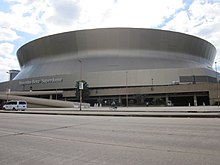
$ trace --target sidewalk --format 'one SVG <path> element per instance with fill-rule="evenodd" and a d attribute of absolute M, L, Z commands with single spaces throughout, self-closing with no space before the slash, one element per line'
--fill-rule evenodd
<path fill-rule="evenodd" d="M 219 111 L 220 113 L 220 105 L 219 107 L 217 106 L 181 106 L 179 107 L 118 107 L 117 110 L 113 110 L 112 108 L 108 107 L 98 107 L 82 108 L 83 111 L 105 111 L 103 112 L 115 111 L 120 112 L 118 111 L 127 112 L 217 112 Z M 28 108 L 28 111 L 66 111 L 79 111 L 79 108 Z"/>
<path fill-rule="evenodd" d="M 120 107 L 116 110 L 112 110 L 108 107 L 93 107 L 81 110 L 80 112 L 78 108 L 30 108 L 25 111 L 5 111 L 1 110 L 0 113 L 11 113 L 30 114 L 54 115 L 68 115 L 89 116 L 108 116 L 123 117 L 121 116 L 128 117 L 175 117 L 184 118 L 188 117 L 195 118 L 220 118 L 220 107 L 214 106 L 200 106 L 196 107 Z"/>

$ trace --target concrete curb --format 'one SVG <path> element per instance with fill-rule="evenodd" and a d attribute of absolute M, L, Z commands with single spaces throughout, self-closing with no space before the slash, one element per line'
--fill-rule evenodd
<path fill-rule="evenodd" d="M 0 113 L 5 113 L 24 114 L 29 114 L 48 115 L 64 115 L 83 116 L 103 116 L 122 117 L 167 117 L 186 118 L 220 118 L 220 112 L 212 112 L 206 113 L 208 112 L 203 113 L 199 112 L 159 112 L 117 112 L 113 111 L 101 112 L 77 111 L 70 111 L 66 112 L 54 111 L 0 111 Z"/>

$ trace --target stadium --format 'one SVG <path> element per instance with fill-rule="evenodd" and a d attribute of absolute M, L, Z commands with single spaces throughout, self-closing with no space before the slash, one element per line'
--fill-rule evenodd
<path fill-rule="evenodd" d="M 218 72 L 212 69 L 216 53 L 216 48 L 210 43 L 198 37 L 177 32 L 152 29 L 130 28 L 103 28 L 101 29 L 96 29 L 73 31 L 43 37 L 28 43 L 19 48 L 17 52 L 17 56 L 21 70 L 11 81 L 0 83 L 0 90 L 4 92 L 9 88 L 11 95 L 15 90 L 19 95 L 45 98 L 72 101 L 77 101 L 75 94 L 75 85 L 77 81 L 82 80 L 88 82 L 90 93 L 90 98 L 85 101 L 93 105 L 97 103 L 104 105 L 108 105 L 112 100 L 116 100 L 119 105 L 123 106 L 130 105 L 161 104 L 178 106 L 195 105 L 212 105 L 218 103 Z"/>

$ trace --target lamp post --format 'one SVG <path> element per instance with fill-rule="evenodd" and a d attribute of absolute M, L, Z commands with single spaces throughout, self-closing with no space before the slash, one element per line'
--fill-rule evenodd
<path fill-rule="evenodd" d="M 127 91 L 128 85 L 128 71 L 126 71 L 126 107 L 128 107 L 128 89 Z"/>
<path fill-rule="evenodd" d="M 154 79 L 153 78 L 151 79 L 152 83 L 151 89 L 153 92 L 153 83 Z"/>
<path fill-rule="evenodd" d="M 216 75 L 217 89 L 217 99 L 218 103 L 217 103 L 219 107 L 219 87 L 218 76 L 217 63 L 216 61 L 215 63 L 216 71 Z"/>
<path fill-rule="evenodd" d="M 79 106 L 80 110 L 79 108 L 80 112 L 82 109 L 82 92 L 83 88 L 82 75 L 82 62 L 79 58 L 78 62 L 80 63 L 80 80 L 79 84 L 80 96 L 80 108 Z"/>
<path fill-rule="evenodd" d="M 6 72 L 8 75 L 9 73 L 9 80 L 7 84 L 6 94 L 7 96 L 7 103 L 8 101 L 11 89 L 10 88 L 10 80 L 11 82 L 10 76 L 10 72 Z"/>

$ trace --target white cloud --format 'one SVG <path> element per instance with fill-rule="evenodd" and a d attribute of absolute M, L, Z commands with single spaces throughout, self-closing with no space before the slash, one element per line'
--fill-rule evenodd
<path fill-rule="evenodd" d="M 183 5 L 181 0 L 172 0 L 164 1 L 156 0 L 152 1 L 148 0 L 135 0 L 137 1 L 129 0 L 119 0 L 116 2 L 112 0 L 105 0 L 107 1 L 99 0 L 94 0 L 89 2 L 85 0 L 81 0 L 82 10 L 81 16 L 79 20 L 83 25 L 83 26 L 88 28 L 107 27 L 123 27 L 121 26 L 128 27 L 154 27 L 162 23 L 164 19 L 175 13 L 178 9 L 182 8 Z"/>
<path fill-rule="evenodd" d="M 44 3 L 44 0 L 38 0 L 40 1 L 32 0 L 8 0 L 6 1 L 13 2 L 15 2 L 10 4 L 10 12 L 1 12 L 0 10 L 0 16 L 1 20 L 0 25 L 1 27 L 10 28 L 10 29 L 35 35 L 40 33 L 43 32 L 42 25 L 42 24 L 46 22 L 41 22 L 40 17 L 42 13 L 43 12 L 44 12 L 46 8 L 45 7 L 47 3 Z"/>
<path fill-rule="evenodd" d="M 16 32 L 10 29 L 6 28 L 4 28 L 0 27 L 0 40 L 3 41 L 13 41 L 19 39 L 19 37 L 16 33 Z"/>
<path fill-rule="evenodd" d="M 14 45 L 10 43 L 0 43 L 0 70 L 5 68 L 6 70 L 10 70 L 10 68 L 15 69 L 19 69 L 19 65 L 17 59 L 14 55 L 12 55 L 14 49 Z"/>
<path fill-rule="evenodd" d="M 212 43 L 217 48 L 218 52 L 217 56 L 216 57 L 216 61 L 218 61 L 218 65 L 220 65 L 220 13 L 220 3 L 210 3 L 207 1 L 194 0 L 188 10 L 183 10 L 176 14 L 171 21 L 170 21 L 162 28 L 165 29 L 172 30 L 186 33 L 194 35 L 202 38 Z"/>
<path fill-rule="evenodd" d="M 166 18 L 173 14 L 178 10 L 182 8 L 183 6 L 182 0 L 170 0 L 166 1 L 156 0 L 152 1 L 148 0 L 135 0 L 137 1 L 129 0 L 95 0 L 91 1 L 85 0 L 72 1 L 68 0 L 58 1 L 47 0 L 48 4 L 47 9 L 42 15 L 41 21 L 45 22 L 46 29 L 48 34 L 72 30 L 83 29 L 95 28 L 110 27 L 155 27 L 162 23 Z"/>
<path fill-rule="evenodd" d="M 71 30 L 76 30 L 77 23 L 81 13 L 81 8 L 78 1 L 70 0 L 55 1 L 51 0 L 47 0 L 47 6 L 43 6 L 45 7 L 45 11 L 41 11 L 41 20 L 44 25 L 45 30 L 45 34 L 47 34 L 47 35 L 56 33 L 63 32 Z"/>
<path fill-rule="evenodd" d="M 215 45 L 219 52 L 216 59 L 220 65 L 220 1 L 196 0 L 192 1 L 172 0 L 113 0 L 33 0 L 3 0 L 9 3 L 9 12 L 0 11 L 0 44 L 0 64 L 9 70 L 12 66 L 18 67 L 16 58 L 13 54 L 15 54 L 13 45 L 15 41 L 29 42 L 30 38 L 25 40 L 23 36 L 19 36 L 19 32 L 23 32 L 35 36 L 33 37 L 52 34 L 67 31 L 82 29 L 109 27 L 129 27 L 152 28 L 157 28 L 162 26 L 163 29 L 187 33 L 200 37 L 209 41 Z M 11 60 L 11 65 L 7 64 Z M 185 4 L 189 2 L 193 4 Z M 4 60 L 6 64 L 3 64 Z M 19 47 L 23 45 L 18 45 Z"/>
<path fill-rule="evenodd" d="M 0 46 L 0 56 L 2 56 L 6 57 L 7 55 L 12 53 L 14 48 L 14 45 L 10 43 L 1 43 Z"/>
<path fill-rule="evenodd" d="M 1 78 L 0 79 L 1 81 L 5 81 L 8 80 L 8 75 L 5 73 L 12 69 L 19 69 L 19 65 L 17 59 L 14 55 L 10 54 L 12 53 L 14 49 L 14 45 L 10 43 L 1 43 L 0 46 L 0 74 Z"/>
<path fill-rule="evenodd" d="M 190 31 L 191 27 L 192 26 L 187 12 L 186 11 L 182 11 L 178 13 L 179 14 L 174 15 L 172 20 L 167 23 L 166 26 L 162 27 L 165 29 L 176 31 L 182 32 L 186 32 Z"/>
<path fill-rule="evenodd" d="M 52 23 L 56 26 L 61 26 L 59 25 L 67 26 L 71 26 L 75 20 L 77 20 L 80 14 L 80 8 L 77 4 L 77 3 L 70 0 L 66 0 L 62 1 L 53 1 L 52 5 L 53 9 L 53 13 L 54 12 L 52 16 L 48 18 L 48 21 Z"/>

